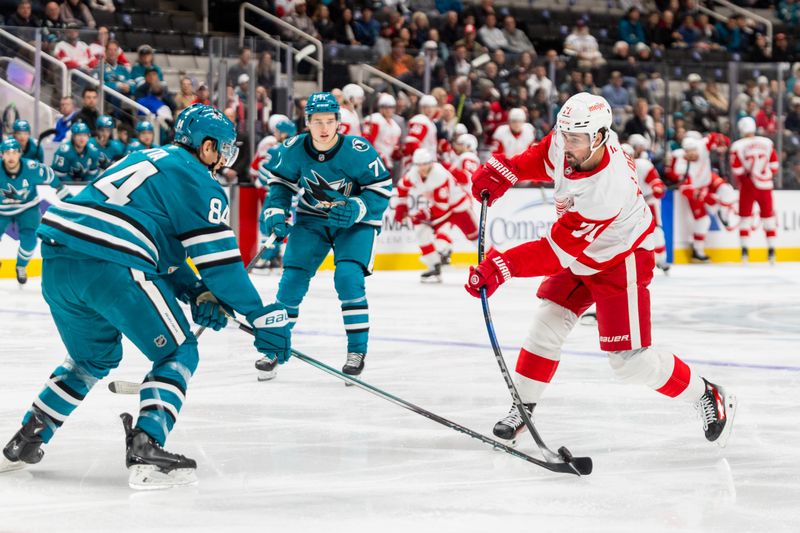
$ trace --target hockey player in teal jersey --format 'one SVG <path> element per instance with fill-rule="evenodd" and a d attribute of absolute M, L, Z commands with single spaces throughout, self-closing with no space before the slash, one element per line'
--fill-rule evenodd
<path fill-rule="evenodd" d="M 96 134 L 90 141 L 100 153 L 101 157 L 98 165 L 100 170 L 104 170 L 116 161 L 122 158 L 126 153 L 126 147 L 121 141 L 114 139 L 112 135 L 115 124 L 114 120 L 111 116 L 105 115 L 100 115 L 96 121 Z"/>
<path fill-rule="evenodd" d="M 18 142 L 21 149 L 22 157 L 26 159 L 34 160 L 40 163 L 44 163 L 44 156 L 43 151 L 36 140 L 31 139 L 31 128 L 30 124 L 27 120 L 19 119 L 14 121 L 12 128 L 14 137 Z"/>
<path fill-rule="evenodd" d="M 365 276 L 372 273 L 375 239 L 381 228 L 383 214 L 388 205 L 392 187 L 390 175 L 377 151 L 362 137 L 337 134 L 340 118 L 338 102 L 331 93 L 315 93 L 308 98 L 305 110 L 305 119 L 310 131 L 285 140 L 266 166 L 270 190 L 263 215 L 265 234 L 273 233 L 278 237 L 288 236 L 277 300 L 286 306 L 290 320 L 293 324 L 298 318 L 300 304 L 308 289 L 310 280 L 332 248 L 335 266 L 334 282 L 341 306 L 348 347 L 347 361 L 342 371 L 355 377 L 362 372 L 367 351 L 369 323 L 368 306 L 365 289 Z M 300 194 L 295 224 L 288 228 L 286 220 L 292 197 L 296 192 Z M 262 359 L 256 363 L 261 379 L 268 379 L 274 375 L 268 360 Z"/>
<path fill-rule="evenodd" d="M 26 268 L 34 253 L 37 243 L 36 231 L 40 223 L 39 198 L 36 185 L 48 185 L 56 189 L 58 198 L 64 199 L 70 196 L 69 192 L 54 175 L 52 170 L 36 161 L 22 158 L 20 144 L 13 138 L 8 138 L 0 144 L 2 152 L 2 165 L 0 165 L 0 239 L 11 222 L 16 223 L 19 236 L 19 246 L 16 264 L 16 276 L 19 283 L 24 285 L 27 281 Z"/>
<path fill-rule="evenodd" d="M 154 141 L 155 134 L 153 125 L 148 121 L 142 121 L 136 125 L 135 130 L 137 138 L 130 142 L 127 147 L 126 153 L 130 153 L 148 149 L 155 146 Z"/>
<path fill-rule="evenodd" d="M 184 110 L 176 120 L 174 145 L 137 152 L 114 164 L 70 201 L 51 207 L 43 216 L 41 229 L 43 265 L 42 290 L 69 356 L 58 366 L 22 420 L 22 427 L 2 451 L 6 461 L 0 471 L 39 462 L 44 454 L 42 448 L 85 397 L 94 384 L 120 364 L 123 334 L 153 363 L 140 389 L 139 420 L 133 427 L 131 415 L 122 415 L 126 436 L 126 464 L 129 469 L 129 484 L 134 488 L 155 488 L 195 482 L 195 461 L 162 449 L 185 399 L 188 383 L 198 364 L 197 342 L 177 300 L 190 304 L 194 322 L 217 330 L 226 325 L 226 313 L 239 312 L 254 329 L 256 350 L 283 363 L 290 357 L 290 335 L 285 307 L 275 303 L 265 306 L 245 271 L 233 232 L 228 225 L 229 209 L 225 193 L 211 173 L 234 161 L 237 152 L 235 126 L 217 110 L 198 103 Z M 198 278 L 186 262 L 189 256 L 203 278 Z"/>
<path fill-rule="evenodd" d="M 98 149 L 90 141 L 90 129 L 84 122 L 77 122 L 70 127 L 71 139 L 63 142 L 55 153 L 53 159 L 52 168 L 58 178 L 63 181 L 90 181 L 97 177 L 99 170 L 99 162 L 102 156 Z"/>

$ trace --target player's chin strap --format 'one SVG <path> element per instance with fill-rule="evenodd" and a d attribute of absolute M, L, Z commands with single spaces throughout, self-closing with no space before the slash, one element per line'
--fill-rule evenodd
<path fill-rule="evenodd" d="M 598 150 L 602 147 L 604 147 L 609 138 L 609 130 L 606 129 L 604 136 L 600 144 L 596 147 L 590 149 L 590 153 L 585 160 L 578 164 L 575 170 L 580 171 L 583 165 L 589 160 L 593 157 L 597 150 Z M 596 136 L 597 132 L 595 134 L 592 138 L 592 142 L 595 136 Z"/>

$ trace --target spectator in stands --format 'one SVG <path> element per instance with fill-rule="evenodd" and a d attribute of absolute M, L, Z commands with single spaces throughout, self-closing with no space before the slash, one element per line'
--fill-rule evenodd
<path fill-rule="evenodd" d="M 138 57 L 137 61 L 133 66 L 131 70 L 131 78 L 137 87 L 145 82 L 145 77 L 146 71 L 151 69 L 157 71 L 159 80 L 163 81 L 163 75 L 160 67 L 154 63 L 154 50 L 150 45 L 144 44 L 137 49 Z"/>
<path fill-rule="evenodd" d="M 613 71 L 608 82 L 601 90 L 601 94 L 609 103 L 613 110 L 618 111 L 630 112 L 631 108 L 630 101 L 630 96 L 628 92 L 623 86 L 623 79 L 620 71 Z"/>
<path fill-rule="evenodd" d="M 336 26 L 331 19 L 329 8 L 324 3 L 318 4 L 312 19 L 319 36 L 319 39 L 325 42 L 329 42 L 335 40 L 336 30 Z"/>
<path fill-rule="evenodd" d="M 767 98 L 764 102 L 762 107 L 755 116 L 755 118 L 757 129 L 757 134 L 765 136 L 774 136 L 777 131 L 777 115 L 774 110 L 773 106 L 774 102 L 772 98 Z"/>
<path fill-rule="evenodd" d="M 251 50 L 247 45 L 241 48 L 238 58 L 238 61 L 229 67 L 227 75 L 227 86 L 234 86 L 241 75 L 249 73 L 249 65 L 252 58 L 252 54 Z"/>
<path fill-rule="evenodd" d="M 626 138 L 634 134 L 640 134 L 652 141 L 655 136 L 655 124 L 654 120 L 649 114 L 649 104 L 644 98 L 638 98 L 634 107 L 634 114 L 625 124 L 623 134 Z"/>
<path fill-rule="evenodd" d="M 400 80 L 416 89 L 424 92 L 425 59 L 422 57 L 415 58 L 412 70 L 406 73 L 399 78 Z"/>
<path fill-rule="evenodd" d="M 700 31 L 695 24 L 694 18 L 690 15 L 686 15 L 683 20 L 677 31 L 681 36 L 681 41 L 685 47 L 690 48 L 694 47 L 700 39 L 701 34 Z"/>
<path fill-rule="evenodd" d="M 785 127 L 786 129 L 795 133 L 800 133 L 800 97 L 791 97 L 789 105 L 789 111 L 786 116 L 785 123 Z"/>
<path fill-rule="evenodd" d="M 789 41 L 786 34 L 781 32 L 775 35 L 775 41 L 772 52 L 772 60 L 776 62 L 792 62 L 796 60 L 797 56 L 795 52 L 791 49 Z"/>
<path fill-rule="evenodd" d="M 145 71 L 145 81 L 137 87 L 134 94 L 134 98 L 155 113 L 160 109 L 161 105 L 166 105 L 170 110 L 170 115 L 174 114 L 176 106 L 175 102 L 172 96 L 167 90 L 158 74 L 158 71 L 152 66 Z"/>
<path fill-rule="evenodd" d="M 458 42 L 462 42 L 465 44 L 467 53 L 470 60 L 480 56 L 488 50 L 476 40 L 476 33 L 475 26 L 471 24 L 467 24 L 465 27 L 463 40 Z"/>
<path fill-rule="evenodd" d="M 494 4 L 493 0 L 481 0 L 479 5 L 472 7 L 468 16 L 472 16 L 473 19 L 471 23 L 477 26 L 481 26 L 484 24 L 486 17 L 490 14 L 495 14 Z"/>
<path fill-rule="evenodd" d="M 335 41 L 342 44 L 349 45 L 357 45 L 361 44 L 358 40 L 356 36 L 357 29 L 352 10 L 348 8 L 342 12 L 342 18 L 338 20 L 336 26 Z"/>
<path fill-rule="evenodd" d="M 717 37 L 720 45 L 724 47 L 731 53 L 737 53 L 742 51 L 745 46 L 745 42 L 742 27 L 744 24 L 744 17 L 737 15 L 732 15 L 724 22 L 718 21 L 715 26 L 717 33 Z"/>
<path fill-rule="evenodd" d="M 61 33 L 59 30 L 65 29 L 66 25 L 61 18 L 60 7 L 58 3 L 54 1 L 50 1 L 45 4 L 44 11 L 44 17 L 41 24 L 43 31 L 43 39 L 51 43 L 59 40 Z"/>
<path fill-rule="evenodd" d="M 436 10 L 440 13 L 446 13 L 452 11 L 458 15 L 462 12 L 464 8 L 461 0 L 435 0 L 435 6 Z"/>
<path fill-rule="evenodd" d="M 175 97 L 175 118 L 184 109 L 196 102 L 197 96 L 194 91 L 192 80 L 189 77 L 185 76 L 180 79 L 180 88 Z"/>
<path fill-rule="evenodd" d="M 109 31 L 107 27 L 102 26 L 97 29 L 97 34 L 95 40 L 89 45 L 90 51 L 92 54 L 98 61 L 105 57 L 105 52 L 109 37 Z"/>
<path fill-rule="evenodd" d="M 312 20 L 307 13 L 307 9 L 306 0 L 295 0 L 294 5 L 294 11 L 287 16 L 283 17 L 284 21 L 290 24 L 296 28 L 316 38 L 320 38 Z M 286 40 L 297 42 L 298 40 L 297 35 L 291 32 L 284 31 L 283 35 Z M 306 45 L 302 40 L 299 44 L 301 48 Z"/>
<path fill-rule="evenodd" d="M 256 68 L 256 76 L 257 84 L 265 88 L 269 91 L 275 85 L 275 68 L 271 52 L 265 51 L 260 55 L 258 64 Z"/>
<path fill-rule="evenodd" d="M 448 47 L 453 47 L 457 41 L 463 38 L 463 29 L 459 23 L 459 18 L 458 14 L 454 9 L 446 12 L 445 17 L 439 30 L 441 39 Z"/>
<path fill-rule="evenodd" d="M 632 91 L 632 96 L 636 99 L 643 99 L 650 105 L 655 104 L 655 98 L 649 84 L 649 78 L 647 74 L 643 72 L 640 72 L 637 77 L 636 83 Z"/>
<path fill-rule="evenodd" d="M 624 18 L 620 20 L 618 27 L 618 33 L 619 39 L 625 41 L 632 46 L 640 42 L 644 42 L 645 38 L 644 29 L 640 19 L 642 15 L 637 7 L 634 6 L 629 8 Z"/>
<path fill-rule="evenodd" d="M 714 112 L 718 115 L 723 115 L 728 112 L 729 103 L 727 98 L 720 90 L 715 80 L 711 79 L 706 82 L 704 93 L 705 100 L 706 99 Z"/>
<path fill-rule="evenodd" d="M 572 31 L 566 38 L 564 44 L 564 54 L 577 58 L 577 65 L 581 68 L 595 68 L 604 65 L 605 61 L 601 54 L 597 40 L 589 33 L 589 29 L 583 19 L 579 19 Z"/>
<path fill-rule="evenodd" d="M 575 69 L 570 71 L 569 79 L 567 80 L 559 86 L 559 91 L 567 92 L 573 95 L 582 92 L 584 92 L 585 88 L 583 81 L 583 71 Z"/>
<path fill-rule="evenodd" d="M 778 0 L 776 8 L 776 13 L 779 19 L 795 27 L 800 26 L 800 3 L 796 0 Z"/>
<path fill-rule="evenodd" d="M 114 13 L 116 8 L 113 0 L 89 0 L 89 9 L 96 11 L 102 11 L 110 13 Z"/>
<path fill-rule="evenodd" d="M 211 105 L 210 94 L 207 84 L 204 82 L 200 82 L 197 89 L 196 93 L 196 97 L 192 104 L 197 103 L 201 103 L 205 105 Z"/>
<path fill-rule="evenodd" d="M 716 116 L 712 114 L 710 105 L 706 99 L 702 85 L 702 79 L 700 75 L 696 73 L 690 73 L 687 78 L 689 85 L 688 89 L 684 92 L 683 97 L 682 107 L 685 113 L 690 113 L 693 121 L 687 125 L 691 128 L 702 131 L 706 131 L 712 126 L 711 122 L 716 120 Z"/>
<path fill-rule="evenodd" d="M 516 53 L 529 52 L 535 54 L 535 49 L 532 43 L 526 34 L 516 26 L 516 19 L 512 16 L 509 15 L 504 17 L 503 30 L 503 34 L 505 37 L 508 44 L 506 48 L 509 52 Z"/>
<path fill-rule="evenodd" d="M 100 115 L 97 105 L 98 105 L 98 92 L 96 88 L 92 87 L 85 87 L 82 93 L 82 107 L 75 117 L 74 122 L 84 122 L 89 128 L 93 136 L 95 134 L 97 117 Z"/>
<path fill-rule="evenodd" d="M 421 11 L 417 11 L 413 13 L 409 27 L 411 34 L 411 39 L 409 43 L 410 46 L 417 49 L 421 48 L 423 44 L 427 39 L 428 31 L 430 27 L 429 19 L 425 13 Z"/>
<path fill-rule="evenodd" d="M 766 38 L 763 33 L 757 32 L 752 44 L 750 46 L 749 61 L 761 63 L 772 61 L 772 56 L 771 52 L 768 48 L 768 43 Z"/>
<path fill-rule="evenodd" d="M 583 84 L 585 88 L 585 92 L 588 92 L 595 95 L 599 95 L 600 90 L 597 86 L 594 81 L 593 73 L 590 71 L 584 73 L 583 78 Z"/>
<path fill-rule="evenodd" d="M 56 142 L 60 142 L 64 140 L 69 132 L 71 126 L 77 115 L 77 110 L 75 110 L 74 102 L 71 97 L 65 96 L 61 98 L 59 105 L 59 111 L 61 115 L 57 120 L 55 126 L 56 133 L 53 140 Z"/>
<path fill-rule="evenodd" d="M 75 23 L 70 23 L 66 32 L 66 40 L 57 43 L 54 50 L 54 56 L 65 63 L 68 68 L 73 69 L 80 69 L 88 72 L 95 67 L 97 63 L 97 59 L 93 57 L 87 44 L 79 39 L 79 32 Z"/>
<path fill-rule="evenodd" d="M 495 13 L 489 13 L 485 19 L 485 24 L 478 30 L 478 36 L 481 42 L 491 51 L 498 49 L 508 49 L 509 44 L 505 35 L 501 29 L 497 27 L 497 21 Z"/>
<path fill-rule="evenodd" d="M 382 71 L 394 77 L 398 78 L 411 70 L 413 67 L 414 60 L 410 55 L 406 53 L 406 45 L 401 39 L 395 38 L 392 42 L 392 49 L 390 53 L 382 57 L 378 63 L 377 68 Z"/>
<path fill-rule="evenodd" d="M 123 94 L 128 95 L 132 89 L 132 82 L 128 68 L 118 62 L 120 55 L 119 46 L 116 40 L 110 40 L 106 47 L 103 78 L 105 86 L 109 87 Z"/>
<path fill-rule="evenodd" d="M 96 23 L 88 6 L 81 0 L 65 0 L 61 5 L 60 10 L 62 19 L 66 24 L 77 23 L 85 27 L 92 28 L 92 29 L 96 27 Z"/>
<path fill-rule="evenodd" d="M 380 24 L 374 17 L 374 11 L 372 7 L 368 5 L 361 10 L 361 18 L 356 23 L 356 39 L 362 44 L 370 47 L 374 45 L 378 37 L 380 30 Z"/>
<path fill-rule="evenodd" d="M 737 114 L 741 114 L 746 113 L 747 108 L 750 101 L 754 101 L 757 90 L 757 85 L 755 80 L 749 79 L 745 81 L 745 86 L 743 90 L 737 94 L 734 104 Z"/>
<path fill-rule="evenodd" d="M 554 92 L 553 82 L 547 77 L 545 65 L 541 64 L 535 66 L 533 74 L 527 79 L 526 84 L 529 95 L 536 95 L 538 90 L 542 89 L 547 99 L 553 98 Z"/>
<path fill-rule="evenodd" d="M 5 24 L 8 26 L 21 27 L 30 27 L 35 28 L 41 25 L 39 19 L 32 14 L 32 4 L 30 0 L 20 0 L 14 13 L 7 17 Z"/>
<path fill-rule="evenodd" d="M 772 92 L 770 88 L 770 84 L 769 80 L 766 76 L 762 75 L 757 78 L 756 84 L 757 82 L 754 98 L 759 107 L 763 106 L 765 101 L 773 96 Z"/>
<path fill-rule="evenodd" d="M 459 42 L 454 48 L 453 52 L 445 63 L 446 71 L 449 77 L 466 76 L 471 72 L 471 66 L 467 59 L 468 56 L 466 46 L 463 42 Z"/>

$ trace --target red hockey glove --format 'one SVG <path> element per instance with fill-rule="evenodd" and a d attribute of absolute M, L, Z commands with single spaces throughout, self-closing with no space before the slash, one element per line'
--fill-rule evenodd
<path fill-rule="evenodd" d="M 494 293 L 500 285 L 512 277 L 512 269 L 506 257 L 494 249 L 491 249 L 484 260 L 476 267 L 470 267 L 468 282 L 465 285 L 465 289 L 474 297 L 480 297 L 480 289 L 486 287 L 487 297 L 489 297 Z"/>
<path fill-rule="evenodd" d="M 403 151 L 399 145 L 394 148 L 394 149 L 391 155 L 391 159 L 394 160 L 398 160 L 402 159 L 403 155 Z"/>
<path fill-rule="evenodd" d="M 659 179 L 659 182 L 655 182 L 651 184 L 652 193 L 654 198 L 659 199 L 663 198 L 665 194 L 665 187 L 663 183 Z"/>
<path fill-rule="evenodd" d="M 408 215 L 408 206 L 405 204 L 398 204 L 395 209 L 394 218 L 395 222 L 401 223 Z"/>
<path fill-rule="evenodd" d="M 485 191 L 489 196 L 488 205 L 490 206 L 508 190 L 512 186 L 518 182 L 518 177 L 509 167 L 508 159 L 504 156 L 500 154 L 496 154 L 484 164 L 476 170 L 472 177 L 472 194 L 478 201 L 482 201 L 482 195 Z"/>
<path fill-rule="evenodd" d="M 426 209 L 420 209 L 412 216 L 411 220 L 414 225 L 418 225 L 429 221 L 430 217 L 430 212 Z"/>

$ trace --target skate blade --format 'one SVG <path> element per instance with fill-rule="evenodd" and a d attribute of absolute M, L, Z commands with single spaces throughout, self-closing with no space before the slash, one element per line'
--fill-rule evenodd
<path fill-rule="evenodd" d="M 434 277 L 422 278 L 420 279 L 421 283 L 425 284 L 429 284 L 442 283 L 442 279 L 441 276 L 432 276 Z"/>
<path fill-rule="evenodd" d="M 519 435 L 511 439 L 504 439 L 495 435 L 493 435 L 494 440 L 511 448 L 516 448 L 517 444 L 519 443 L 520 437 Z M 492 448 L 496 451 L 503 451 L 499 447 L 495 446 Z"/>
<path fill-rule="evenodd" d="M 27 463 L 20 461 L 10 461 L 4 456 L 0 454 L 0 469 L 0 473 L 10 472 L 20 470 L 26 467 Z"/>
<path fill-rule="evenodd" d="M 363 376 L 363 372 L 358 375 L 352 375 L 346 374 L 348 377 L 360 380 Z M 345 387 L 350 387 L 355 386 L 353 383 L 346 381 L 344 383 Z"/>
<path fill-rule="evenodd" d="M 267 371 L 258 370 L 257 379 L 260 382 L 269 381 L 274 379 L 277 375 L 277 370 Z"/>
<path fill-rule="evenodd" d="M 722 432 L 715 442 L 720 448 L 725 448 L 729 439 L 733 426 L 737 405 L 737 401 L 735 396 L 726 396 L 725 401 L 725 405 L 727 420 Z"/>
<path fill-rule="evenodd" d="M 176 469 L 166 473 L 162 472 L 155 465 L 134 465 L 129 468 L 129 488 L 136 490 L 161 490 L 179 486 L 185 486 L 196 485 L 198 482 L 195 469 Z"/>

